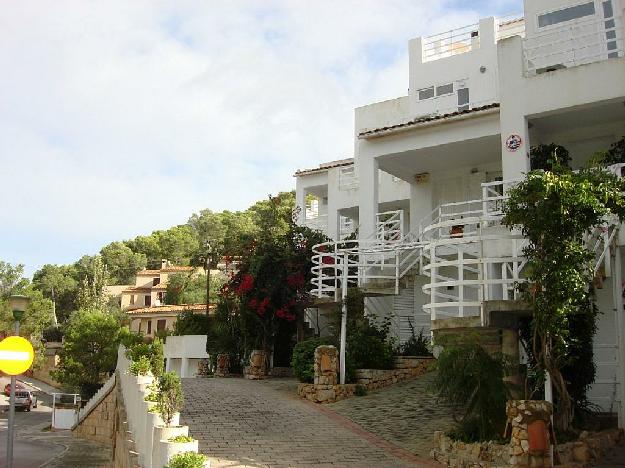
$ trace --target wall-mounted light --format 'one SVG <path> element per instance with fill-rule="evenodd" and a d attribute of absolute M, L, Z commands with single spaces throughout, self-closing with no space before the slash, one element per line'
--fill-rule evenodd
<path fill-rule="evenodd" d="M 481 66 L 479 70 L 480 70 L 481 73 L 485 73 L 487 69 L 486 68 L 485 66 Z"/>

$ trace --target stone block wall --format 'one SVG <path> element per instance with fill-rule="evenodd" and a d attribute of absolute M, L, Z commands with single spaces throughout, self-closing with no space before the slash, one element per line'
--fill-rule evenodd
<path fill-rule="evenodd" d="M 428 371 L 434 359 L 429 357 L 409 357 L 397 356 L 394 363 L 395 368 L 390 370 L 360 369 L 355 371 L 356 383 L 343 385 L 337 384 L 338 362 L 338 352 L 334 346 L 319 346 L 315 351 L 315 362 L 314 367 L 315 375 L 313 384 L 298 384 L 298 393 L 300 397 L 316 403 L 332 403 L 355 395 L 358 387 L 366 391 L 378 389 L 419 376 Z"/>
<path fill-rule="evenodd" d="M 117 402 L 117 393 L 115 390 L 116 384 L 113 388 L 91 411 L 72 431 L 74 435 L 112 447 L 115 434 L 115 422 Z"/>
<path fill-rule="evenodd" d="M 293 371 L 291 367 L 273 367 L 270 372 L 271 377 L 285 378 L 292 377 L 293 375 Z"/>

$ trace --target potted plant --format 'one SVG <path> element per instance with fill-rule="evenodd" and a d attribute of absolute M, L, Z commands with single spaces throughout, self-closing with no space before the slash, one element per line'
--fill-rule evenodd
<path fill-rule="evenodd" d="M 177 455 L 184 453 L 197 453 L 198 449 L 198 441 L 195 439 L 187 435 L 180 435 L 176 436 L 173 436 L 165 440 L 161 440 L 161 446 L 160 450 L 163 455 L 163 461 L 169 462 Z"/>
<path fill-rule="evenodd" d="M 151 466 L 155 468 L 161 468 L 167 464 L 170 457 L 184 449 L 177 450 L 176 448 L 180 446 L 175 442 L 169 442 L 170 439 L 180 436 L 188 436 L 188 426 L 179 426 L 179 411 L 183 404 L 183 397 L 180 379 L 174 372 L 166 372 L 158 380 L 158 389 L 157 404 L 158 412 L 162 424 L 154 426 L 153 434 L 152 453 L 152 462 Z"/>
<path fill-rule="evenodd" d="M 170 460 L 166 468 L 202 468 L 208 466 L 207 463 L 208 459 L 205 455 L 193 452 L 184 452 L 174 455 Z"/>

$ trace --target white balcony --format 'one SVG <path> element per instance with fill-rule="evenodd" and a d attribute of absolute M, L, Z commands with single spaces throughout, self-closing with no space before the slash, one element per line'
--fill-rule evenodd
<path fill-rule="evenodd" d="M 604 19 L 593 19 L 585 21 L 578 21 L 568 25 L 551 29 L 544 33 L 525 39 L 523 45 L 526 75 L 531 76 L 559 69 L 577 66 L 624 56 L 624 42 L 621 16 Z"/>

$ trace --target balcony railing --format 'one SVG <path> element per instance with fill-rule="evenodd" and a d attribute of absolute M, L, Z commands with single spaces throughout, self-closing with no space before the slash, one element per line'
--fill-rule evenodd
<path fill-rule="evenodd" d="M 423 38 L 422 45 L 422 52 L 423 62 L 428 62 L 465 53 L 480 47 L 479 30 L 479 24 L 473 24 L 459 28 L 453 29 L 448 31 Z"/>
<path fill-rule="evenodd" d="M 502 17 L 497 18 L 498 22 L 497 41 L 514 36 L 518 36 L 525 37 L 525 20 L 522 14 L 515 13 L 515 14 L 506 15 Z"/>
<path fill-rule="evenodd" d="M 526 75 L 530 76 L 563 68 L 567 68 L 624 56 L 625 51 L 622 25 L 620 16 L 615 18 L 584 21 L 579 21 L 567 26 L 553 29 L 543 34 L 524 39 L 524 54 Z"/>

